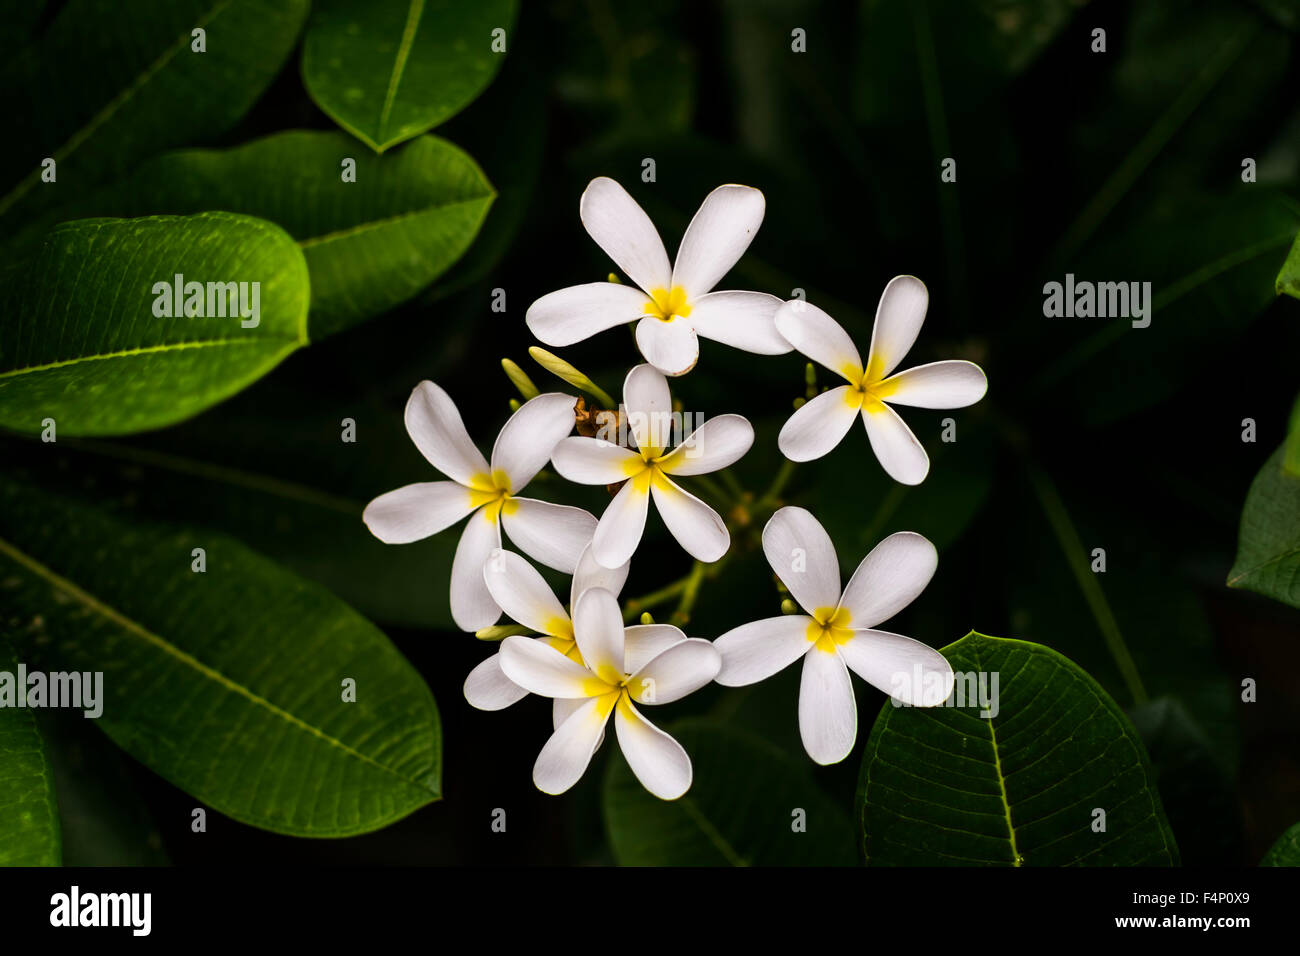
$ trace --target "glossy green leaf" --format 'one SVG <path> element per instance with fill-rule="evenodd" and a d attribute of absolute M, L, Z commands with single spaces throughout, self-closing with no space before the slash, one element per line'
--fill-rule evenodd
<path fill-rule="evenodd" d="M 5 151 L 0 161 L 0 212 L 64 201 L 64 194 L 120 176 L 144 157 L 160 149 L 211 140 L 236 124 L 273 80 L 294 47 L 308 10 L 308 0 L 71 0 L 61 10 L 36 44 L 27 48 L 5 79 L 7 136 L 24 147 Z M 45 157 L 56 159 L 57 179 L 52 183 L 42 181 L 39 160 Z M 204 29 L 206 52 L 193 51 L 193 30 Z"/>
<path fill-rule="evenodd" d="M 1300 866 L 1300 823 L 1297 823 L 1284 832 L 1260 861 L 1260 866 L 1276 866 L 1295 867 Z"/>
<path fill-rule="evenodd" d="M 898 708 L 888 701 L 875 722 L 866 749 L 858 793 L 868 862 L 875 865 L 1175 865 L 1179 859 L 1143 745 L 1123 712 L 1094 680 L 1065 657 L 1041 645 L 972 633 L 942 650 L 958 674 L 998 675 L 995 715 L 982 718 L 979 700 L 950 698 L 963 706 Z M 1104 831 L 1094 830 L 1098 810 L 1105 811 Z"/>
<path fill-rule="evenodd" d="M 16 686 L 18 665 L 21 660 L 10 637 L 0 634 L 0 693 L 9 698 L 0 707 L 0 866 L 58 866 L 61 861 L 61 829 L 47 743 L 37 723 L 35 710 L 16 707 L 15 693 L 26 694 L 27 686 Z"/>
<path fill-rule="evenodd" d="M 228 150 L 183 150 L 144 163 L 130 177 L 59 213 L 61 217 L 190 214 L 213 208 L 274 221 L 300 243 L 311 279 L 310 334 L 315 341 L 408 301 L 447 270 L 472 244 L 496 195 L 476 161 L 453 144 L 432 136 L 422 136 L 398 151 L 382 156 L 357 151 L 354 140 L 341 132 L 289 131 Z M 343 181 L 344 160 L 355 161 L 355 182 Z"/>
<path fill-rule="evenodd" d="M 818 788 L 808 768 L 760 738 L 706 719 L 684 719 L 665 728 L 690 754 L 695 776 L 690 790 L 676 801 L 663 801 L 646 792 L 621 757 L 611 761 L 604 783 L 604 811 L 611 845 L 618 864 L 628 866 L 854 865 L 857 861 L 852 825 L 843 811 Z"/>
<path fill-rule="evenodd" d="M 1226 581 L 1230 587 L 1243 588 L 1300 608 L 1300 477 L 1284 468 L 1285 446 L 1271 455 L 1252 482 L 1242 514 L 1236 559 Z"/>
<path fill-rule="evenodd" d="M 459 3 L 452 0 L 374 0 L 360 5 L 350 0 L 316 0 L 304 44 L 301 74 L 308 91 L 322 110 L 343 127 L 378 152 L 429 130 L 466 106 L 488 85 L 500 67 L 505 52 L 493 52 L 493 30 L 505 30 L 504 42 L 508 51 L 515 12 L 514 0 L 477 0 L 473 3 Z"/>
<path fill-rule="evenodd" d="M 70 499 L 54 497 L 25 484 L 0 478 L 0 579 L 6 582 L 6 601 L 21 618 L 39 623 L 22 648 L 51 662 L 50 669 L 103 671 L 105 700 L 98 726 L 134 757 L 195 798 L 240 822 L 291 835 L 338 838 L 387 825 L 441 796 L 441 735 L 437 709 L 425 683 L 382 633 L 318 585 L 310 584 L 220 533 L 115 518 Z M 195 548 L 204 548 L 205 571 L 194 571 Z M 343 700 L 346 680 L 355 681 L 356 702 Z"/>
<path fill-rule="evenodd" d="M 78 220 L 58 225 L 30 244 L 0 272 L 0 306 L 6 319 L 0 326 L 0 425 L 24 432 L 40 432 L 49 418 L 63 435 L 119 434 L 164 426 L 191 416 L 254 381 L 307 341 L 308 274 L 301 250 L 285 232 L 266 221 L 224 213 L 206 213 L 190 217 Z M 244 306 L 250 316 L 208 313 L 236 311 L 220 292 L 207 291 L 201 316 L 175 315 L 179 303 L 168 301 L 171 317 L 158 316 L 164 295 L 155 284 L 173 289 L 178 275 L 187 283 L 246 283 Z"/>

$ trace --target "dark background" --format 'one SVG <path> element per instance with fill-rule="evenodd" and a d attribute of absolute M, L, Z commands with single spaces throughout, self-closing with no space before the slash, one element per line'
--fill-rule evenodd
<path fill-rule="evenodd" d="M 1270 300 L 1289 241 L 1254 256 L 1238 283 L 1184 295 L 1093 357 L 1071 364 L 1082 346 L 1117 320 L 1044 319 L 1041 288 L 1046 280 L 1153 281 L 1157 297 L 1205 261 L 1204 248 L 1235 248 L 1275 232 L 1274 193 L 1294 195 L 1300 169 L 1294 27 L 1288 3 L 1010 3 L 525 2 L 504 69 L 485 94 L 437 132 L 478 158 L 501 195 L 469 259 L 408 306 L 296 354 L 259 385 L 189 423 L 115 445 L 258 469 L 363 502 L 404 482 L 431 480 L 428 466 L 401 435 L 401 409 L 413 384 L 430 377 L 451 392 L 484 449 L 508 413 L 502 356 L 521 363 L 545 391 L 558 385 L 528 360 L 524 313 L 531 300 L 556 288 L 603 278 L 612 267 L 578 222 L 578 196 L 593 175 L 618 178 L 653 217 L 671 254 L 696 206 L 716 184 L 739 181 L 765 190 L 768 216 L 748 254 L 720 285 L 790 296 L 796 287 L 842 322 L 865 352 L 877 298 L 892 275 L 914 273 L 930 287 L 929 319 L 907 363 L 970 357 L 989 373 L 989 397 L 955 417 L 958 443 L 939 443 L 941 412 L 905 413 L 934 460 L 926 485 L 905 493 L 883 478 L 858 428 L 828 458 L 798 467 L 783 499 L 812 508 L 834 536 L 847 571 L 883 535 L 902 528 L 926 532 L 941 549 L 935 582 L 890 628 L 942 647 L 971 631 L 1048 643 L 1087 668 L 1127 710 L 1134 705 L 1068 563 L 1079 560 L 1045 515 L 1044 496 L 1058 498 L 1085 551 L 1107 549 L 1102 589 L 1151 697 L 1176 701 L 1197 730 L 1136 708 L 1185 864 L 1253 863 L 1300 814 L 1300 657 L 1296 610 L 1225 586 L 1246 488 L 1283 435 L 1295 392 L 1299 302 Z M 549 732 L 549 702 L 531 698 L 500 714 L 474 711 L 460 693 L 465 674 L 492 649 L 466 635 L 407 626 L 371 615 L 431 684 L 444 723 L 444 798 L 382 832 L 341 841 L 309 841 L 268 834 L 209 813 L 207 833 L 190 832 L 192 799 L 92 737 L 77 750 L 112 790 L 140 796 L 157 844 L 139 857 L 185 864 L 273 862 L 491 864 L 612 863 L 600 820 L 599 783 L 617 748 L 605 745 L 580 785 L 558 799 L 533 789 L 530 766 Z M 699 367 L 672 387 L 688 411 L 746 414 L 760 436 L 736 472 L 758 494 L 780 464 L 774 436 L 804 388 L 801 356 L 756 357 L 704 342 Z M 780 599 L 759 551 L 758 521 L 733 535 L 733 557 L 702 593 L 686 631 L 703 638 L 777 611 Z M 745 691 L 712 687 L 651 717 L 721 713 L 801 756 L 796 727 L 797 668 Z M 213 145 L 231 145 L 286 128 L 331 128 L 303 90 L 295 59 L 242 125 Z M 614 330 L 562 352 L 617 398 L 626 369 L 639 360 L 629 331 Z M 646 593 L 688 572 L 690 562 L 653 517 L 623 596 Z M 850 807 L 863 743 L 883 696 L 858 681 L 860 738 L 852 757 L 814 774 L 828 794 Z M 70 447 L 60 483 L 94 500 L 114 501 L 112 458 Z M 288 564 L 329 583 L 330 553 L 307 540 Z M 431 569 L 412 578 L 445 602 L 446 575 Z M 359 445 L 339 445 L 339 420 L 358 420 Z M 1237 689 L 1245 676 L 1259 681 L 1259 702 L 1242 705 Z M 1259 160 L 1259 183 L 1241 183 L 1241 159 Z M 939 162 L 956 157 L 958 182 L 940 183 Z M 807 53 L 791 53 L 791 29 L 807 30 Z M 1107 52 L 1090 52 L 1093 29 L 1106 29 Z M 507 833 L 489 828 L 496 807 L 508 811 Z M 506 290 L 507 312 L 489 310 L 494 288 Z M 1242 419 L 1257 421 L 1257 442 L 1242 442 Z M 640 181 L 644 157 L 656 160 L 656 182 Z M 599 514 L 599 491 L 571 493 Z M 1222 44 L 1240 31 L 1245 40 L 1229 57 Z M 168 513 L 163 498 L 129 506 Z"/>

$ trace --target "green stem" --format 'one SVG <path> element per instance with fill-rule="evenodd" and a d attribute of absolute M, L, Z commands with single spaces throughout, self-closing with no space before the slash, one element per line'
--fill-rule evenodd
<path fill-rule="evenodd" d="M 1118 669 L 1135 704 L 1140 705 L 1147 702 L 1148 697 L 1139 675 L 1138 670 L 1096 576 L 1092 572 L 1085 557 L 1084 546 L 1055 487 L 1046 473 L 1031 462 L 1026 461 L 1028 473 L 1038 499 L 1080 589 L 1091 611 Z"/>
<path fill-rule="evenodd" d="M 685 580 L 678 606 L 672 615 L 671 622 L 679 626 L 688 622 L 705 575 L 706 566 L 703 562 L 696 560 L 693 565 L 690 573 Z"/>
<path fill-rule="evenodd" d="M 740 500 L 746 491 L 729 467 L 718 472 L 718 474 L 723 483 L 731 494 L 736 500 Z"/>
<path fill-rule="evenodd" d="M 781 465 L 768 488 L 754 505 L 753 512 L 758 513 L 773 506 L 779 499 L 780 495 L 794 472 L 795 462 L 784 458 Z"/>
<path fill-rule="evenodd" d="M 690 578 L 689 574 L 655 591 L 627 601 L 624 608 L 624 620 L 629 623 L 637 619 L 643 611 L 664 603 L 679 595 L 685 587 Z"/>

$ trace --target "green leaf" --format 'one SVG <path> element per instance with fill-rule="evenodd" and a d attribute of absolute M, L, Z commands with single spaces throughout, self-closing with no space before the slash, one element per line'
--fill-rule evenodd
<path fill-rule="evenodd" d="M 351 0 L 316 0 L 304 44 L 301 74 L 308 91 L 319 107 L 345 129 L 379 152 L 424 132 L 449 118 L 477 97 L 495 76 L 505 54 L 492 51 L 494 29 L 504 29 L 508 43 L 515 13 L 514 0 L 478 0 L 469 4 L 445 0 L 375 0 L 359 5 Z"/>
<path fill-rule="evenodd" d="M 126 3 L 103 0 L 73 0 L 65 5 L 38 43 L 28 48 L 7 81 L 7 137 L 25 146 L 0 156 L 0 189 L 13 184 L 0 199 L 0 214 L 21 202 L 25 209 L 63 199 L 63 193 L 118 177 L 154 151 L 218 137 L 241 118 L 271 82 L 294 47 L 308 10 L 308 0 L 136 0 Z M 55 183 L 42 182 L 40 157 L 53 157 L 58 164 Z M 206 52 L 193 52 L 192 30 L 206 30 Z"/>
<path fill-rule="evenodd" d="M 59 209 L 60 217 L 189 214 L 213 208 L 270 220 L 288 232 L 301 246 L 311 278 L 310 333 L 315 341 L 408 301 L 447 270 L 472 244 L 496 195 L 475 160 L 451 143 L 427 135 L 388 155 L 357 154 L 354 140 L 340 132 L 288 131 L 228 150 L 187 150 L 166 154 L 142 165 L 133 175 L 69 209 Z M 355 182 L 343 182 L 343 160 L 355 159 Z"/>
<path fill-rule="evenodd" d="M 1297 823 L 1284 832 L 1260 861 L 1260 866 L 1278 866 L 1293 867 L 1300 866 L 1300 823 Z"/>
<path fill-rule="evenodd" d="M 0 866 L 58 866 L 61 861 L 61 833 L 57 802 L 47 746 L 32 710 L 17 708 L 15 698 L 0 704 Z M 19 658 L 6 634 L 0 633 L 0 679 L 11 685 L 5 690 L 14 694 L 26 694 L 27 686 L 15 687 Z"/>
<path fill-rule="evenodd" d="M 1121 710 L 1092 678 L 1061 655 L 1041 645 L 972 633 L 942 650 L 958 674 L 998 675 L 995 716 L 983 718 L 979 701 L 928 709 L 883 706 L 866 746 L 859 793 L 868 862 L 875 865 L 1175 865 L 1179 860 L 1142 743 Z M 1105 810 L 1105 832 L 1093 830 L 1096 809 Z"/>
<path fill-rule="evenodd" d="M 24 432 L 42 431 L 44 419 L 53 419 L 60 435 L 120 434 L 172 424 L 220 401 L 263 375 L 307 341 L 308 276 L 301 250 L 282 229 L 261 220 L 214 211 L 187 218 L 158 217 L 130 220 L 79 220 L 54 226 L 0 274 L 0 305 L 6 320 L 0 327 L 0 425 Z M 157 282 L 170 288 L 179 274 L 188 283 L 248 283 L 249 300 L 258 289 L 257 319 L 215 315 L 158 317 Z M 225 306 L 219 292 L 210 301 Z"/>
<path fill-rule="evenodd" d="M 1237 554 L 1227 580 L 1228 586 L 1250 590 L 1295 607 L 1300 607 L 1300 477 L 1284 468 L 1285 445 L 1271 455 L 1252 482 L 1242 514 Z"/>
<path fill-rule="evenodd" d="M 195 798 L 238 821 L 293 836 L 336 837 L 367 832 L 391 823 L 441 796 L 441 735 L 437 709 L 426 685 L 382 633 L 318 585 L 307 583 L 220 533 L 120 520 L 72 500 L 54 497 L 18 482 L 0 478 L 0 578 L 13 613 L 40 623 L 26 643 L 55 669 L 104 672 L 104 708 L 97 725 L 132 756 Z M 206 571 L 192 571 L 196 547 L 205 549 Z M 355 680 L 356 702 L 343 701 L 343 681 Z"/>
<path fill-rule="evenodd" d="M 1287 437 L 1284 444 L 1283 467 L 1290 474 L 1300 476 L 1300 397 L 1293 404 L 1288 423 Z"/>
<path fill-rule="evenodd" d="M 806 763 L 796 762 L 764 740 L 709 720 L 696 718 L 679 721 L 666 728 L 691 755 L 695 779 L 686 795 L 674 801 L 663 801 L 646 792 L 622 758 L 611 760 L 604 782 L 603 801 L 610 842 L 618 864 L 628 866 L 854 865 L 857 861 L 852 825 L 840 808 L 817 788 Z M 807 831 L 794 830 L 801 815 Z"/>
<path fill-rule="evenodd" d="M 1278 295 L 1286 294 L 1300 299 L 1300 234 L 1297 235 L 1275 280 L 1275 290 Z"/>

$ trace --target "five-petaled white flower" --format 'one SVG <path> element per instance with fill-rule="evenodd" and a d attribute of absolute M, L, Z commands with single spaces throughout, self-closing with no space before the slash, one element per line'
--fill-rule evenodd
<path fill-rule="evenodd" d="M 784 507 L 771 517 L 763 532 L 763 548 L 770 565 L 806 614 L 794 614 L 757 621 L 729 631 L 714 642 L 724 661 L 716 681 L 726 686 L 743 686 L 763 680 L 803 657 L 803 666 L 798 708 L 801 738 L 808 754 L 819 764 L 837 763 L 849 755 L 857 736 L 857 712 L 849 670 L 901 702 L 915 706 L 936 706 L 948 699 L 954 684 L 954 673 L 944 656 L 919 641 L 873 628 L 910 604 L 928 584 L 937 566 L 937 553 L 928 539 L 911 532 L 898 532 L 885 539 L 864 558 L 841 593 L 839 564 L 831 539 L 813 515 L 802 508 Z"/>
<path fill-rule="evenodd" d="M 845 330 L 824 311 L 800 299 L 787 302 L 776 312 L 775 325 L 796 350 L 846 379 L 848 384 L 833 388 L 805 403 L 784 425 L 777 440 L 783 455 L 796 462 L 820 458 L 837 446 L 860 413 L 872 447 L 884 470 L 894 479 L 909 486 L 921 483 L 929 471 L 929 458 L 922 445 L 890 404 L 937 409 L 961 408 L 981 400 L 987 389 L 987 379 L 977 364 L 961 360 L 941 361 L 916 367 L 891 375 L 915 341 L 927 311 L 928 293 L 923 283 L 911 276 L 898 276 L 888 283 L 879 303 L 866 365 Z"/>
<path fill-rule="evenodd" d="M 742 291 L 710 292 L 746 250 L 763 219 L 766 203 L 760 190 L 740 185 L 721 185 L 708 195 L 686 230 L 673 265 L 651 220 L 620 184 L 604 176 L 591 181 L 581 197 L 580 217 L 589 234 L 636 286 L 604 281 L 574 286 L 544 295 L 528 308 L 526 323 L 540 341 L 553 346 L 571 345 L 606 329 L 640 319 L 634 335 L 644 359 L 669 376 L 683 375 L 696 365 L 699 350 L 697 335 L 757 354 L 785 354 L 792 347 L 776 330 L 773 319 L 781 300 L 765 293 Z"/>
<path fill-rule="evenodd" d="M 534 638 L 580 664 L 584 662 L 574 638 L 572 619 L 538 571 L 520 556 L 506 551 L 496 551 L 484 566 L 484 579 L 493 598 L 509 618 L 543 636 Z M 476 708 L 491 711 L 504 709 L 526 696 L 527 691 L 510 681 L 501 669 L 501 654 L 496 653 L 474 668 L 465 682 L 464 693 L 468 702 Z M 671 645 L 686 638 L 678 628 L 664 624 L 627 626 L 625 654 L 627 666 L 634 671 Z M 629 569 L 627 563 L 616 569 L 606 569 L 594 561 L 589 545 L 583 552 L 571 582 L 570 607 L 574 606 L 582 592 L 592 588 L 602 588 L 617 596 L 626 581 Z M 573 708 L 568 700 L 555 699 L 553 710 L 553 722 L 556 730 Z"/>
<path fill-rule="evenodd" d="M 501 526 L 518 547 L 541 564 L 572 574 L 597 525 L 594 517 L 582 509 L 517 496 L 548 460 L 556 444 L 574 428 L 574 397 L 558 393 L 541 394 L 522 405 L 503 426 L 493 447 L 490 467 L 468 435 L 457 407 L 444 390 L 425 380 L 414 388 L 404 412 L 408 435 L 427 460 L 452 480 L 411 484 L 379 496 L 366 506 L 362 518 L 373 534 L 385 543 L 400 544 L 423 539 L 472 514 L 457 545 L 450 581 L 450 606 L 453 619 L 462 630 L 474 631 L 497 622 L 501 612 L 485 585 L 482 572 L 485 561 L 501 544 Z"/>
<path fill-rule="evenodd" d="M 688 754 L 673 738 L 647 721 L 634 705 L 670 703 L 708 684 L 717 675 L 721 656 L 710 642 L 683 636 L 647 660 L 634 660 L 627 650 L 627 639 L 617 599 L 609 591 L 599 587 L 585 590 L 576 600 L 571 621 L 581 664 L 540 640 L 514 636 L 506 638 L 500 650 L 501 668 L 507 678 L 527 691 L 564 701 L 568 712 L 540 753 L 533 770 L 534 784 L 542 791 L 556 795 L 567 790 L 581 778 L 603 738 L 604 727 L 613 712 L 618 743 L 631 769 L 648 791 L 664 800 L 677 799 L 691 787 L 692 769 Z"/>
<path fill-rule="evenodd" d="M 628 439 L 636 444 L 636 451 L 602 438 L 576 436 L 563 439 L 555 447 L 551 459 L 558 474 L 576 483 L 598 485 L 624 483 L 601 517 L 593 536 L 593 554 L 600 564 L 613 568 L 628 562 L 642 538 L 651 495 L 666 526 L 685 550 L 700 561 L 714 562 L 728 550 L 731 538 L 723 520 L 711 507 L 670 480 L 669 475 L 688 476 L 715 472 L 735 462 L 749 450 L 755 434 L 745 417 L 727 413 L 708 420 L 670 451 L 666 448 L 674 421 L 667 379 L 651 365 L 634 366 L 625 380 L 622 413 Z"/>

